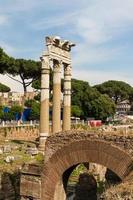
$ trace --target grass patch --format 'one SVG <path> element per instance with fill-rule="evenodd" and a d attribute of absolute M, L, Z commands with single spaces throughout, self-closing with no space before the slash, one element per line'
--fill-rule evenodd
<path fill-rule="evenodd" d="M 0 145 L 2 146 L 6 145 L 10 145 L 12 150 L 11 153 L 4 153 L 0 155 L 0 173 L 7 172 L 11 173 L 16 170 L 20 170 L 24 164 L 33 163 L 42 163 L 43 161 L 43 155 L 39 154 L 35 156 L 32 156 L 26 153 L 26 149 L 28 146 L 33 147 L 35 146 L 35 143 L 31 142 L 21 141 L 14 140 L 12 141 L 1 141 Z M 8 156 L 14 156 L 14 161 L 10 163 L 6 163 L 5 160 L 5 158 Z"/>
<path fill-rule="evenodd" d="M 44 161 L 44 155 L 41 153 L 39 153 L 39 154 L 35 156 L 35 160 L 38 164 L 42 164 Z"/>

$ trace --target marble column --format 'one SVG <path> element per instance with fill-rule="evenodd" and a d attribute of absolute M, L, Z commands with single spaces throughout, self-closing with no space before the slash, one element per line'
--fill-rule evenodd
<path fill-rule="evenodd" d="M 54 60 L 53 63 L 53 103 L 52 120 L 52 132 L 53 134 L 61 131 L 61 65 L 58 61 Z"/>
<path fill-rule="evenodd" d="M 63 131 L 70 130 L 71 128 L 71 66 L 69 65 L 65 65 L 64 68 L 64 88 L 63 103 Z"/>
<path fill-rule="evenodd" d="M 49 134 L 49 74 L 50 72 L 49 59 L 48 55 L 45 55 L 41 57 L 42 64 L 41 79 L 41 100 L 40 117 L 40 131 L 39 146 L 40 150 L 44 150 L 45 146 L 45 142 L 47 137 Z"/>

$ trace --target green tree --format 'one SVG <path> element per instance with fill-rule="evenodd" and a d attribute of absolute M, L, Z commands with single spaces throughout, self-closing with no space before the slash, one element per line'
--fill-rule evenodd
<path fill-rule="evenodd" d="M 72 105 L 76 105 L 80 107 L 82 107 L 83 100 L 85 92 L 89 89 L 90 89 L 90 87 L 88 83 L 88 82 L 83 81 L 74 79 L 72 79 L 72 91 L 71 89 L 72 95 Z"/>
<path fill-rule="evenodd" d="M 29 108 L 31 108 L 33 103 L 35 100 L 33 99 L 29 99 L 25 101 L 24 105 Z"/>
<path fill-rule="evenodd" d="M 5 73 L 7 75 L 12 79 L 18 82 L 23 85 L 24 93 L 28 92 L 27 91 L 27 87 L 32 84 L 33 81 L 40 77 L 41 69 L 41 62 L 32 60 L 20 59 L 16 59 L 9 56 L 4 52 L 2 48 L 0 48 L 0 73 L 3 74 Z M 19 76 L 20 78 L 20 80 L 17 79 L 16 76 Z"/>
<path fill-rule="evenodd" d="M 4 115 L 3 111 L 3 107 L 1 106 L 0 106 L 0 119 L 3 119 L 3 113 Z"/>
<path fill-rule="evenodd" d="M 133 88 L 128 84 L 122 81 L 109 80 L 109 81 L 103 83 L 98 85 L 95 85 L 94 88 L 96 88 L 99 92 L 103 94 L 107 94 L 109 97 L 113 99 L 116 104 L 120 101 L 127 99 L 129 99 L 131 94 L 132 92 L 133 94 Z"/>
<path fill-rule="evenodd" d="M 7 86 L 1 83 L 0 84 L 0 92 L 9 92 L 10 90 L 11 89 Z"/>
<path fill-rule="evenodd" d="M 39 120 L 40 118 L 40 103 L 35 101 L 33 101 L 31 107 L 30 121 L 31 120 Z"/>
<path fill-rule="evenodd" d="M 34 99 L 29 99 L 31 100 L 26 100 L 25 102 L 25 106 L 29 108 L 31 108 L 30 117 L 29 115 L 29 120 L 39 120 L 40 116 L 40 102 L 39 102 Z"/>
<path fill-rule="evenodd" d="M 41 77 L 38 79 L 33 81 L 32 83 L 32 87 L 37 90 L 40 90 L 41 88 Z"/>
<path fill-rule="evenodd" d="M 36 61 L 30 60 L 19 59 L 15 59 L 15 62 L 11 65 L 8 67 L 6 72 L 7 72 L 9 77 L 18 82 L 22 84 L 23 85 L 24 93 L 28 92 L 27 91 L 27 87 L 32 84 L 33 81 L 37 79 L 40 75 L 41 71 L 41 63 Z M 20 81 L 15 78 L 17 76 L 19 76 L 21 80 L 22 81 Z M 9 76 L 12 75 L 13 77 Z"/>
<path fill-rule="evenodd" d="M 75 117 L 80 117 L 82 112 L 82 111 L 80 107 L 76 105 L 72 105 L 71 108 L 71 115 Z"/>
<path fill-rule="evenodd" d="M 91 88 L 87 82 L 74 79 L 72 79 L 72 106 L 78 106 L 80 109 L 81 110 L 80 117 L 85 119 L 89 117 L 92 117 L 98 119 L 104 120 L 108 117 L 114 115 L 115 111 L 115 105 L 113 101 L 106 95 L 103 95 L 99 92 L 98 92 L 96 88 Z"/>
<path fill-rule="evenodd" d="M 16 115 L 21 116 L 23 109 L 23 107 L 18 105 L 13 105 L 10 110 L 9 113 L 10 116 L 11 114 L 12 120 L 15 120 Z"/>
<path fill-rule="evenodd" d="M 91 101 L 91 116 L 95 117 L 95 119 L 100 119 L 104 121 L 108 118 L 107 117 L 113 116 L 115 112 L 115 105 L 113 101 L 114 100 L 112 100 L 106 95 L 99 95 L 99 97 Z"/>
<path fill-rule="evenodd" d="M 13 114 L 13 113 L 10 112 L 4 113 L 4 111 L 1 117 L 2 120 L 7 121 L 14 120 L 15 118 Z"/>
<path fill-rule="evenodd" d="M 72 79 L 72 106 L 78 106 L 80 108 L 81 112 L 80 117 L 83 118 L 87 118 L 89 115 L 91 108 L 90 100 L 91 98 L 93 99 L 94 94 L 96 95 L 95 91 L 93 95 L 92 92 L 93 94 L 93 89 L 89 86 L 88 82 L 83 81 L 74 79 Z"/>
<path fill-rule="evenodd" d="M 35 97 L 34 95 L 34 100 L 41 102 L 40 101 L 41 95 L 40 91 Z"/>
<path fill-rule="evenodd" d="M 13 114 L 10 112 L 4 112 L 4 107 L 2 106 L 0 106 L 0 119 L 5 121 L 10 120 L 14 119 L 13 118 Z"/>
<path fill-rule="evenodd" d="M 2 74 L 6 73 L 7 68 L 14 62 L 14 59 L 13 58 L 8 56 L 3 50 L 0 46 L 0 73 Z"/>

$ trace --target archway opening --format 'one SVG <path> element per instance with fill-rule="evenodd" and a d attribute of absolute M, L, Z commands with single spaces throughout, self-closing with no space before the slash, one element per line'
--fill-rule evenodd
<path fill-rule="evenodd" d="M 106 187 L 109 188 L 110 186 L 118 184 L 122 182 L 122 181 L 118 175 L 114 172 L 111 170 L 107 168 L 105 175 L 106 183 Z"/>
<path fill-rule="evenodd" d="M 84 200 L 93 199 L 95 200 L 99 198 L 106 189 L 113 185 L 117 184 L 121 182 L 121 179 L 112 171 L 104 166 L 94 163 L 80 163 L 76 165 L 74 165 L 69 168 L 63 173 L 62 178 L 64 188 L 66 195 L 66 199 L 69 200 Z"/>
<path fill-rule="evenodd" d="M 45 164 L 42 175 L 42 186 L 41 184 L 42 191 L 41 196 L 43 200 L 55 199 L 58 200 L 66 200 L 66 194 L 64 190 L 64 187 L 66 191 L 66 186 L 63 187 L 63 180 L 69 180 L 69 176 L 75 167 L 77 165 L 85 163 L 83 162 L 96 163 L 105 166 L 113 171 L 119 176 L 121 180 L 123 180 L 127 177 L 131 170 L 132 163 L 132 159 L 131 156 L 124 151 L 118 147 L 105 141 L 88 139 L 84 140 L 78 140 L 80 139 L 79 135 L 75 134 L 74 133 L 73 138 L 76 137 L 76 141 L 67 144 L 65 143 L 70 138 L 65 138 L 65 142 L 62 145 L 65 145 L 64 146 L 54 150 L 54 148 L 48 149 L 48 153 L 46 157 L 47 162 Z M 65 174 L 67 174 L 67 176 L 65 177 L 61 177 Z M 66 181 L 64 185 L 68 185 L 68 182 Z M 60 139 L 59 141 L 57 144 L 60 144 Z M 56 138 L 55 142 L 58 139 Z"/>

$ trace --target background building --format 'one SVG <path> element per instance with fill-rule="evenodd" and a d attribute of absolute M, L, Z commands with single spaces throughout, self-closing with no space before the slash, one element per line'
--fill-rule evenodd
<path fill-rule="evenodd" d="M 23 105 L 24 98 L 26 99 L 24 100 L 34 99 L 34 97 L 36 94 L 36 92 L 27 92 L 25 98 L 24 95 L 22 92 L 8 92 L 4 93 L 0 92 L 0 105 L 3 106 L 7 106 L 11 107 L 12 105 L 16 105 L 16 104 L 21 106 L 22 105 Z"/>
<path fill-rule="evenodd" d="M 117 112 L 123 114 L 127 114 L 127 112 L 129 112 L 131 108 L 131 104 L 130 104 L 129 100 L 125 100 L 123 101 L 119 103 L 118 102 L 116 109 L 117 107 Z"/>

